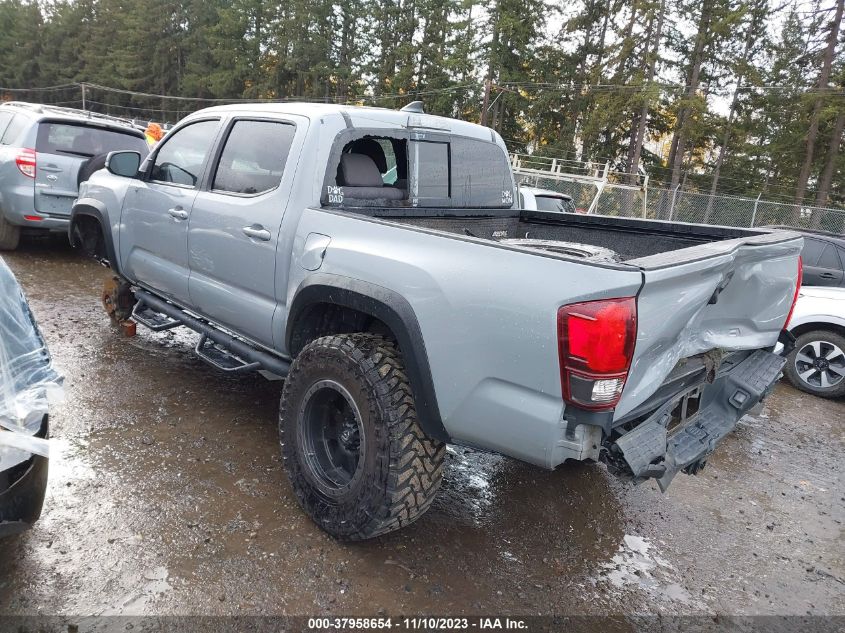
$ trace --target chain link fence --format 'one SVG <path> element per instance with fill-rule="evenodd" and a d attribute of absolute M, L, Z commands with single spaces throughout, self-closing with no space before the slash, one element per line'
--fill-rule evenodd
<path fill-rule="evenodd" d="M 845 210 L 773 201 L 757 198 L 695 192 L 684 190 L 625 185 L 599 180 L 585 181 L 577 174 L 570 177 L 565 174 L 543 175 L 534 172 L 524 173 L 515 169 L 517 180 L 521 185 L 557 191 L 571 196 L 577 208 L 585 213 L 592 207 L 595 214 L 622 217 L 632 217 L 739 227 L 752 227 L 778 225 L 826 231 L 841 234 L 845 233 Z"/>

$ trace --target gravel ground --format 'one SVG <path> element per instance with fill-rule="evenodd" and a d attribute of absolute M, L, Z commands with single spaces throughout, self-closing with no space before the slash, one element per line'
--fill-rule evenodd
<path fill-rule="evenodd" d="M 636 487 L 617 481 L 600 465 L 572 464 L 550 473 L 506 458 L 453 448 L 440 495 L 426 516 L 405 530 L 363 544 L 340 544 L 324 534 L 301 513 L 281 467 L 275 426 L 280 384 L 255 376 L 232 377 L 213 370 L 192 356 L 193 333 L 177 331 L 156 335 L 139 328 L 136 338 L 121 338 L 111 326 L 98 300 L 108 271 L 75 255 L 61 240 L 29 241 L 5 258 L 22 283 L 59 368 L 66 374 L 67 400 L 53 411 L 51 432 L 56 444 L 44 514 L 32 531 L 0 541 L 0 614 L 302 614 L 471 614 L 488 612 L 518 614 L 845 614 L 842 453 L 845 403 L 808 396 L 780 383 L 760 414 L 746 417 L 697 477 L 679 476 L 665 496 L 652 483 Z"/>

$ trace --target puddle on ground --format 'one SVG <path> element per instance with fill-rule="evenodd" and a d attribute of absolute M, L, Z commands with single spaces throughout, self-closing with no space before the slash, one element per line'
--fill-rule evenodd
<path fill-rule="evenodd" d="M 702 604 L 697 604 L 689 593 L 674 577 L 677 572 L 668 560 L 661 556 L 657 547 L 648 538 L 626 534 L 611 560 L 600 565 L 599 584 L 603 583 L 610 586 L 611 590 L 622 591 L 633 589 L 638 589 L 648 593 L 651 597 L 698 608 L 703 608 Z"/>
<path fill-rule="evenodd" d="M 113 606 L 104 610 L 101 615 L 116 615 L 129 616 L 146 614 L 150 603 L 170 591 L 172 585 L 168 582 L 169 572 L 165 567 L 159 566 L 141 574 L 139 577 L 127 579 L 127 586 L 131 586 L 132 590 L 119 598 Z"/>

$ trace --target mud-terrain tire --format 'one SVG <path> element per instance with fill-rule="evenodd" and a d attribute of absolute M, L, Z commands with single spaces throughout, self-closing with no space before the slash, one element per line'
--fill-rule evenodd
<path fill-rule="evenodd" d="M 446 444 L 424 435 L 417 419 L 413 397 L 400 354 L 392 342 L 380 336 L 365 334 L 324 336 L 308 344 L 295 359 L 286 380 L 280 404 L 279 431 L 285 468 L 299 502 L 307 514 L 326 532 L 341 540 L 364 540 L 404 527 L 418 518 L 428 509 L 441 483 Z"/>
<path fill-rule="evenodd" d="M 0 250 L 5 251 L 14 251 L 19 246 L 20 232 L 20 227 L 9 223 L 3 216 L 2 211 L 0 211 Z"/>
<path fill-rule="evenodd" d="M 797 339 L 793 351 L 788 355 L 784 371 L 788 380 L 794 387 L 811 394 L 827 398 L 837 398 L 845 396 L 845 378 L 841 375 L 845 367 L 845 337 L 830 330 L 814 330 L 800 335 Z M 814 362 L 818 356 L 821 362 L 821 367 Z M 823 377 L 829 386 L 823 386 Z"/>

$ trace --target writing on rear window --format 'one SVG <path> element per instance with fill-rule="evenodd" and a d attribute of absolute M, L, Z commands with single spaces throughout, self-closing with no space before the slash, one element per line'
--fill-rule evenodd
<path fill-rule="evenodd" d="M 329 203 L 338 204 L 343 203 L 343 187 L 337 186 L 329 185 L 327 186 L 329 201 Z"/>

